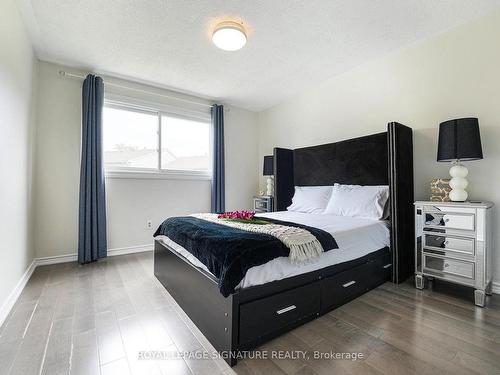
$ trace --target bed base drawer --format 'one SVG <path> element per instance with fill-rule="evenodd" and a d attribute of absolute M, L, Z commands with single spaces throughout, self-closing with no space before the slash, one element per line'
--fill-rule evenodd
<path fill-rule="evenodd" d="M 247 342 L 259 339 L 281 329 L 295 324 L 300 321 L 319 314 L 320 302 L 320 289 L 317 281 L 313 283 L 303 286 L 275 295 L 246 303 L 240 306 L 240 320 L 239 343 L 243 345 Z"/>
<path fill-rule="evenodd" d="M 390 279 L 391 275 L 392 267 L 392 257 L 389 252 L 381 256 L 376 258 L 369 262 L 371 277 L 371 281 L 375 281 L 380 280 L 386 281 Z"/>
<path fill-rule="evenodd" d="M 370 290 L 388 280 L 390 277 L 392 267 L 390 254 L 387 254 L 382 257 L 379 257 L 359 266 L 353 268 L 324 279 L 321 288 L 321 311 L 326 312 L 351 300 Z"/>

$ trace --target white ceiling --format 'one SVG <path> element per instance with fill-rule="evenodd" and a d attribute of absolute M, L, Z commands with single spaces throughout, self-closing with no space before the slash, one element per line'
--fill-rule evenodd
<path fill-rule="evenodd" d="M 195 94 L 253 110 L 263 110 L 326 79 L 364 62 L 484 15 L 500 5 L 500 0 L 229 0 L 17 0 L 33 40 L 38 57 L 43 60 L 125 77 Z M 249 37 L 247 45 L 238 52 L 227 52 L 217 49 L 210 41 L 210 32 L 215 22 L 226 17 L 241 18 L 248 27 Z"/>

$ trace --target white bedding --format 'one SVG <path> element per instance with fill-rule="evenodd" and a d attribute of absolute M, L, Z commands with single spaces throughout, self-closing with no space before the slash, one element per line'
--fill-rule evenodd
<path fill-rule="evenodd" d="M 258 216 L 297 223 L 321 229 L 331 233 L 340 248 L 324 253 L 319 257 L 303 264 L 292 264 L 287 257 L 280 257 L 272 260 L 262 265 L 253 267 L 248 270 L 244 278 L 239 284 L 237 288 L 244 288 L 290 277 L 320 269 L 325 267 L 359 258 L 390 245 L 390 235 L 387 221 L 366 219 L 325 214 L 314 214 L 285 211 L 258 214 Z M 172 248 L 196 266 L 209 272 L 206 266 L 185 249 L 165 236 L 157 236 L 156 239 Z"/>

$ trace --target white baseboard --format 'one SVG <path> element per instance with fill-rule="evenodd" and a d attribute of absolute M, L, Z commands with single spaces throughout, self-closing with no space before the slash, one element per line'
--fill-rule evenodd
<path fill-rule="evenodd" d="M 108 250 L 108 256 L 114 256 L 123 255 L 142 252 L 153 251 L 155 245 L 151 244 L 146 244 L 148 245 L 143 245 L 127 247 L 111 249 Z"/>
<path fill-rule="evenodd" d="M 71 262 L 76 261 L 77 261 L 77 255 L 75 254 L 65 254 L 67 255 L 62 255 L 47 257 L 40 257 L 35 259 L 36 265 L 37 266 L 41 266 L 54 264 Z"/>
<path fill-rule="evenodd" d="M 62 263 L 73 262 L 77 261 L 77 253 L 69 254 L 47 257 L 41 257 L 35 259 L 37 266 L 48 265 Z M 114 256 L 130 254 L 144 252 L 153 250 L 153 244 L 149 244 L 145 245 L 141 245 L 120 248 L 108 249 L 107 254 L 109 257 Z"/>
<path fill-rule="evenodd" d="M 17 284 L 11 292 L 0 308 L 0 326 L 3 324 L 14 305 L 19 297 L 31 276 L 35 269 L 37 265 L 35 260 L 33 260 Z"/>

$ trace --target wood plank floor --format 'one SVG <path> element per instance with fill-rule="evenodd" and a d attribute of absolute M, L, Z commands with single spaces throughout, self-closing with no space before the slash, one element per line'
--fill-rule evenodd
<path fill-rule="evenodd" d="M 500 374 L 500 296 L 489 297 L 486 309 L 474 307 L 471 291 L 436 283 L 432 290 L 418 291 L 409 282 L 398 286 L 387 283 L 349 303 L 260 347 L 270 357 L 286 350 L 307 352 L 309 359 L 243 359 L 232 370 L 220 359 L 183 359 L 167 358 L 166 354 L 188 351 L 199 353 L 211 352 L 212 347 L 154 277 L 152 252 L 110 258 L 87 266 L 68 263 L 37 268 L 0 331 L 0 374 L 81 374 L 85 375 L 136 374 L 328 374 Z M 363 353 L 364 359 L 356 361 L 349 360 L 313 359 L 314 351 L 329 352 Z"/>

